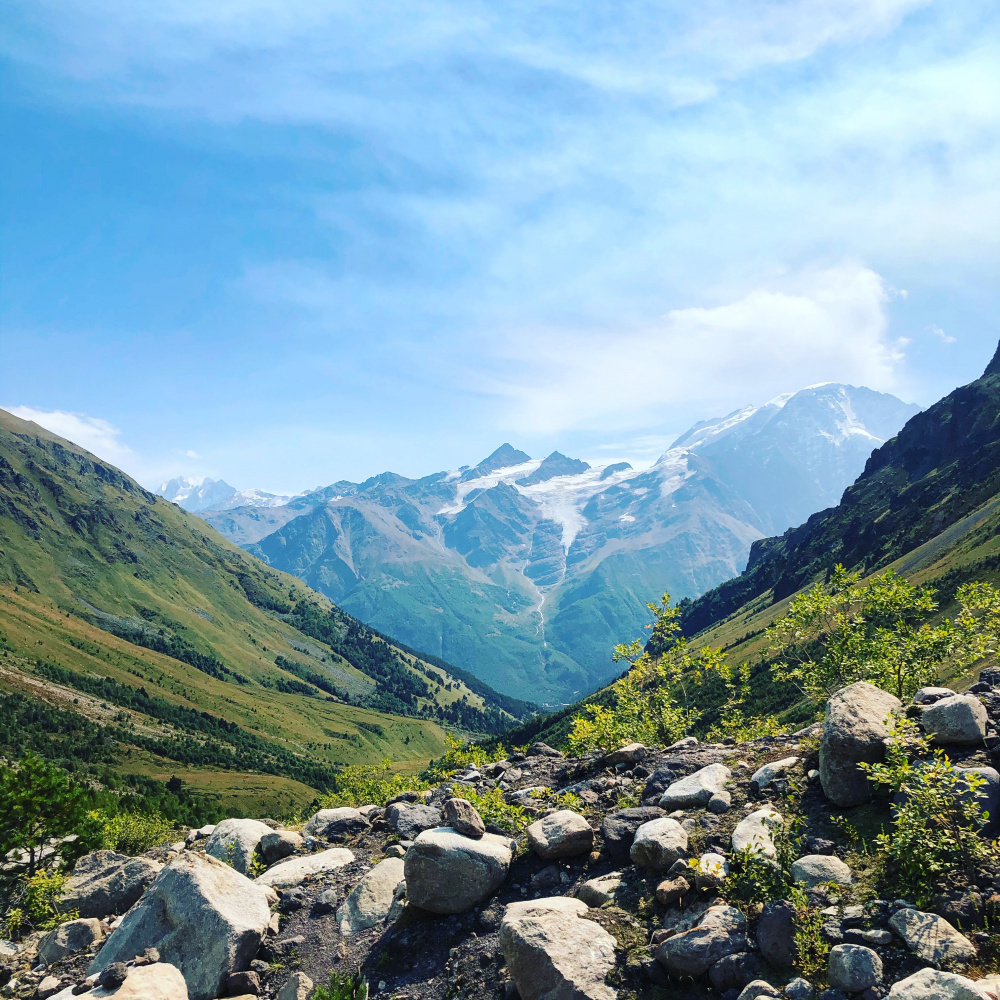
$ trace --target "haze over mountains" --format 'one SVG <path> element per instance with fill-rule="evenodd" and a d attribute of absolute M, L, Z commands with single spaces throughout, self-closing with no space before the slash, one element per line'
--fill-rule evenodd
<path fill-rule="evenodd" d="M 742 571 L 753 541 L 781 532 L 834 503 L 862 470 L 871 451 L 893 436 L 918 407 L 868 389 L 826 382 L 693 426 L 648 469 L 636 470 L 625 463 L 594 467 L 556 452 L 539 461 L 506 443 L 476 467 L 440 472 L 414 481 L 387 471 L 360 484 L 344 482 L 269 505 L 253 490 L 242 505 L 235 490 L 211 506 L 191 507 L 222 533 L 274 566 L 294 574 L 367 623 L 410 644 L 464 666 L 501 691 L 552 704 L 568 701 L 606 682 L 617 670 L 609 655 L 614 644 L 639 635 L 647 617 L 643 603 L 667 589 L 675 599 L 695 597 Z M 214 484 L 205 481 L 177 502 L 204 504 Z M 180 498 L 185 488 L 174 480 L 174 496 Z"/>

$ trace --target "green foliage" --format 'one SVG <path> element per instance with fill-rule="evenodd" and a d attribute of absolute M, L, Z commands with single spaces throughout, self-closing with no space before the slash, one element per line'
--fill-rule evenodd
<path fill-rule="evenodd" d="M 140 854 L 151 848 L 175 839 L 176 830 L 173 824 L 158 813 L 121 812 L 104 820 L 102 833 L 103 843 L 106 848 L 132 856 Z"/>
<path fill-rule="evenodd" d="M 795 911 L 795 932 L 796 968 L 806 977 L 814 981 L 827 970 L 831 945 L 822 932 L 825 920 L 818 908 L 812 907 L 805 892 L 800 886 L 794 884 L 789 887 L 788 898 Z"/>
<path fill-rule="evenodd" d="M 368 1000 L 369 992 L 368 984 L 359 971 L 353 974 L 331 971 L 328 984 L 318 986 L 312 996 L 311 1000 Z"/>
<path fill-rule="evenodd" d="M 452 790 L 454 796 L 468 800 L 478 811 L 485 824 L 495 826 L 513 837 L 517 836 L 528 826 L 529 818 L 524 808 L 507 802 L 501 789 L 495 787 L 487 789 L 481 794 L 473 789 L 455 785 Z"/>
<path fill-rule="evenodd" d="M 734 904 L 743 904 L 747 907 L 787 899 L 792 883 L 789 872 L 778 863 L 765 857 L 752 847 L 734 853 L 730 859 L 730 873 L 724 881 L 720 892 L 725 899 Z"/>
<path fill-rule="evenodd" d="M 419 791 L 428 787 L 427 783 L 416 777 L 401 775 L 392 771 L 392 761 L 385 759 L 378 765 L 351 765 L 340 770 L 334 776 L 334 790 L 321 799 L 321 806 L 326 809 L 347 806 L 357 807 L 368 804 L 383 806 L 391 799 L 402 792 L 412 790 Z"/>
<path fill-rule="evenodd" d="M 7 932 L 12 935 L 22 934 L 28 930 L 49 931 L 65 921 L 78 917 L 78 911 L 65 911 L 58 908 L 58 898 L 68 877 L 63 871 L 39 869 L 30 875 L 22 875 L 17 881 L 5 907 L 4 920 Z"/>
<path fill-rule="evenodd" d="M 936 891 L 937 883 L 959 871 L 970 872 L 992 850 L 980 834 L 989 817 L 977 795 L 987 781 L 977 774 L 957 770 L 941 748 L 930 749 L 928 738 L 918 736 L 912 723 L 894 719 L 890 724 L 891 738 L 887 745 L 885 762 L 860 765 L 872 781 L 895 792 L 892 832 L 879 835 L 878 842 L 888 857 L 901 892 L 912 894 L 919 905 L 924 905 Z M 907 738 L 915 742 L 917 759 L 911 761 L 906 744 Z"/>
<path fill-rule="evenodd" d="M 723 660 L 716 669 L 726 685 L 727 699 L 720 711 L 720 719 L 706 732 L 706 740 L 717 741 L 730 737 L 741 743 L 759 738 L 786 734 L 787 729 L 774 715 L 752 716 L 747 714 L 745 707 L 751 695 L 750 689 L 751 665 L 745 662 L 735 669 Z"/>
<path fill-rule="evenodd" d="M 463 741 L 454 735 L 445 733 L 446 750 L 443 756 L 429 765 L 423 774 L 431 781 L 440 781 L 452 776 L 459 771 L 471 768 L 480 768 L 494 761 L 504 759 L 506 752 L 502 744 L 496 743 L 490 751 L 477 743 Z"/>

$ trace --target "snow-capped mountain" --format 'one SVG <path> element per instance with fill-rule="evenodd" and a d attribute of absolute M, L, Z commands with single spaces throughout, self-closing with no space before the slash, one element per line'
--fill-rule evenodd
<path fill-rule="evenodd" d="M 214 508 L 235 495 L 237 491 L 223 480 L 215 480 L 205 477 L 177 477 L 163 483 L 156 492 L 168 500 L 177 504 L 187 510 L 197 513 Z"/>
<path fill-rule="evenodd" d="M 296 574 L 356 616 L 414 646 L 462 664 L 502 691 L 552 703 L 565 701 L 608 680 L 617 670 L 609 658 L 612 645 L 642 634 L 647 601 L 668 590 L 675 599 L 697 596 L 743 569 L 752 541 L 794 525 L 834 502 L 862 470 L 871 450 L 896 432 L 918 409 L 887 395 L 845 385 L 825 383 L 694 425 L 648 469 L 636 470 L 624 463 L 596 467 L 556 452 L 536 460 L 506 443 L 477 466 L 437 473 L 415 481 L 387 472 L 360 484 L 340 483 L 269 508 L 233 507 L 202 515 L 222 532 L 277 567 Z"/>

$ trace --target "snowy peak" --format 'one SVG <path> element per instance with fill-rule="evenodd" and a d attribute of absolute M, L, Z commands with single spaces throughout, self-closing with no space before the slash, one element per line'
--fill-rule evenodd
<path fill-rule="evenodd" d="M 177 504 L 186 510 L 197 513 L 211 509 L 233 497 L 238 491 L 223 480 L 218 481 L 205 477 L 177 477 L 161 484 L 157 492 L 166 499 Z"/>
<path fill-rule="evenodd" d="M 462 479 L 476 479 L 499 470 L 521 465 L 531 461 L 530 456 L 524 452 L 514 448 L 508 443 L 504 443 L 480 463 L 463 474 Z"/>
<path fill-rule="evenodd" d="M 538 467 L 529 475 L 517 480 L 517 486 L 529 486 L 548 481 L 557 477 L 575 475 L 585 472 L 591 468 L 589 464 L 581 460 L 568 458 L 555 450 L 541 462 Z"/>

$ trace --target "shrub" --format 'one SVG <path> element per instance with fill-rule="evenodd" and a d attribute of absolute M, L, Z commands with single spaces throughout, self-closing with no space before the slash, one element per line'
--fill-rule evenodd
<path fill-rule="evenodd" d="M 63 922 L 78 917 L 77 911 L 58 910 L 57 901 L 68 877 L 64 872 L 43 869 L 36 870 L 32 875 L 22 875 L 10 897 L 10 904 L 5 910 L 4 917 L 7 933 L 13 936 L 29 930 L 49 931 Z"/>
<path fill-rule="evenodd" d="M 506 754 L 503 745 L 498 743 L 492 753 L 476 743 L 466 743 L 451 734 L 445 734 L 446 751 L 443 756 L 429 765 L 424 774 L 430 781 L 441 781 L 468 767 L 480 768 L 494 761 L 502 759 Z"/>
<path fill-rule="evenodd" d="M 392 770 L 391 760 L 385 759 L 378 765 L 351 765 L 338 772 L 334 779 L 334 791 L 323 797 L 320 804 L 324 808 L 335 808 L 341 806 L 357 807 L 368 804 L 383 806 L 392 798 L 404 791 L 414 790 L 419 791 L 428 787 L 427 783 L 416 777 L 400 775 Z"/>
<path fill-rule="evenodd" d="M 352 974 L 331 971 L 328 984 L 319 986 L 312 995 L 312 1000 L 368 1000 L 369 992 L 368 985 L 359 972 Z"/>
<path fill-rule="evenodd" d="M 518 836 L 528 825 L 528 817 L 524 808 L 507 802 L 501 789 L 497 788 L 488 788 L 481 794 L 472 789 L 454 785 L 452 790 L 455 797 L 464 798 L 474 806 L 487 825 L 493 825 L 503 830 L 512 837 Z"/>
<path fill-rule="evenodd" d="M 106 819 L 103 826 L 103 842 L 105 847 L 128 855 L 138 855 L 149 849 L 173 840 L 176 830 L 173 824 L 158 813 L 144 813 L 124 812 Z"/>

